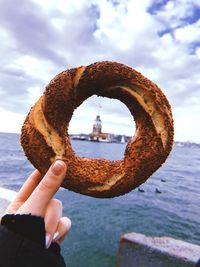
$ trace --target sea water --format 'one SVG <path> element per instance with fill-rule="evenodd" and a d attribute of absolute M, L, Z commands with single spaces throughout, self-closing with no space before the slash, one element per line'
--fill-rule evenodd
<path fill-rule="evenodd" d="M 97 199 L 74 193 L 64 189 L 60 189 L 56 196 L 63 202 L 64 214 L 72 219 L 72 228 L 70 234 L 66 238 L 62 246 L 62 253 L 66 261 L 68 267 L 114 267 L 116 264 L 116 259 L 120 236 L 128 232 L 137 232 L 154 236 L 168 236 L 194 243 L 200 245 L 200 188 L 199 184 L 200 176 L 200 147 L 174 146 L 173 150 L 166 162 L 146 183 L 140 186 L 143 192 L 135 190 L 125 195 L 111 199 Z M 32 165 L 26 159 L 19 143 L 19 135 L 13 134 L 0 133 L 0 187 L 17 191 L 21 186 L 33 169 Z M 81 156 L 100 158 L 101 157 L 108 158 L 113 160 L 122 158 L 126 144 L 102 143 L 98 143 L 79 141 L 72 141 L 72 145 L 77 154 Z M 3 194 L 0 198 L 5 198 L 5 189 Z M 156 188 L 158 189 L 160 193 L 156 193 Z"/>

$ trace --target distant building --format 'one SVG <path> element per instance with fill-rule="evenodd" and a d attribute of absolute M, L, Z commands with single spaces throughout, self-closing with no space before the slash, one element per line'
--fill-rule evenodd
<path fill-rule="evenodd" d="M 101 134 L 102 130 L 101 120 L 99 115 L 98 114 L 95 120 L 93 125 L 93 129 L 92 134 L 97 135 Z"/>
<path fill-rule="evenodd" d="M 97 115 L 93 125 L 93 129 L 91 134 L 90 135 L 90 140 L 92 141 L 107 142 L 111 142 L 112 138 L 111 140 L 111 134 L 107 133 L 103 133 L 102 130 L 102 123 L 99 115 Z"/>

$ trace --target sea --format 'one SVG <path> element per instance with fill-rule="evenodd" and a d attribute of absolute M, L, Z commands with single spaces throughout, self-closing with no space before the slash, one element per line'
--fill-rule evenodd
<path fill-rule="evenodd" d="M 72 227 L 62 246 L 62 252 L 68 267 L 112 267 L 116 266 L 116 260 L 120 238 L 123 234 L 133 232 L 141 233 L 151 236 L 167 236 L 193 243 L 200 245 L 200 146 L 186 146 L 178 144 L 174 146 L 170 156 L 160 169 L 155 172 L 140 188 L 122 196 L 109 199 L 98 199 L 78 194 L 64 189 L 60 189 L 56 196 L 63 202 L 64 214 L 72 219 Z M 0 200 L 9 199 L 13 191 L 18 191 L 28 176 L 34 169 L 25 156 L 19 141 L 20 137 L 18 134 L 0 133 L 0 190 Z M 97 158 L 116 159 L 122 159 L 126 144 L 88 142 L 84 141 L 72 140 L 72 146 L 76 153 L 81 156 Z"/>

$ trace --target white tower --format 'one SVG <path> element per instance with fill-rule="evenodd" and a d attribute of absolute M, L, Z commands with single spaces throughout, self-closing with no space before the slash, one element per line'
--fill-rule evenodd
<path fill-rule="evenodd" d="M 93 127 L 93 134 L 97 135 L 101 133 L 102 132 L 102 128 L 100 116 L 98 114 L 94 122 Z"/>

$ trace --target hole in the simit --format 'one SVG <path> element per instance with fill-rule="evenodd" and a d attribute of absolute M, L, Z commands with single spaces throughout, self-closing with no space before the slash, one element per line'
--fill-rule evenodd
<path fill-rule="evenodd" d="M 99 97 L 95 95 L 85 101 L 75 110 L 72 118 L 69 125 L 69 132 L 73 149 L 78 156 L 90 158 L 101 158 L 113 160 L 118 160 L 123 158 L 125 149 L 128 141 L 134 135 L 135 131 L 135 125 L 134 120 L 128 108 L 121 101 L 104 97 Z"/>

